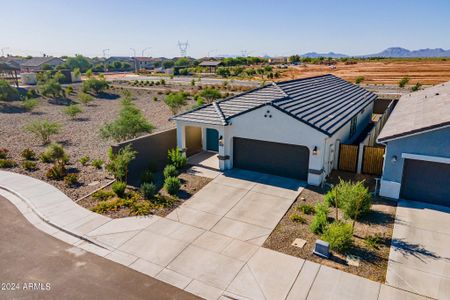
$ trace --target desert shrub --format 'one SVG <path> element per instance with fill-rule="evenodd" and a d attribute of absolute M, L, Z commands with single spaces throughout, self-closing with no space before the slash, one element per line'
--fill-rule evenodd
<path fill-rule="evenodd" d="M 164 207 L 172 207 L 176 201 L 176 200 L 174 197 L 166 195 L 160 194 L 156 194 L 152 202 L 153 203 L 159 206 Z"/>
<path fill-rule="evenodd" d="M 179 190 L 181 185 L 180 180 L 176 177 L 166 177 L 164 181 L 164 189 L 171 195 L 175 195 L 177 194 Z"/>
<path fill-rule="evenodd" d="M 355 84 L 359 84 L 365 80 L 365 77 L 363 76 L 358 76 L 357 78 L 356 76 L 355 83 Z"/>
<path fill-rule="evenodd" d="M 9 150 L 5 148 L 0 148 L 0 159 L 6 159 L 8 156 Z"/>
<path fill-rule="evenodd" d="M 349 223 L 335 222 L 327 226 L 321 238 L 326 241 L 330 244 L 330 249 L 343 253 L 344 253 L 353 245 L 352 225 Z"/>
<path fill-rule="evenodd" d="M 33 134 L 42 141 L 42 144 L 46 144 L 49 143 L 50 136 L 54 135 L 58 133 L 59 133 L 61 126 L 57 123 L 46 120 L 35 120 L 25 126 L 25 130 Z"/>
<path fill-rule="evenodd" d="M 60 161 L 64 163 L 67 163 L 69 159 L 68 160 L 68 156 L 65 152 L 63 146 L 57 143 L 51 143 L 44 151 L 41 155 L 41 161 L 45 163 L 48 163 L 56 161 Z"/>
<path fill-rule="evenodd" d="M 0 159 L 0 168 L 12 168 L 17 166 L 17 164 L 14 160 L 10 159 Z"/>
<path fill-rule="evenodd" d="M 137 202 L 133 204 L 130 208 L 132 214 L 135 215 L 147 215 L 151 212 L 152 206 L 148 201 L 140 201 L 142 202 Z"/>
<path fill-rule="evenodd" d="M 56 78 L 48 78 L 46 81 L 39 84 L 40 93 L 44 96 L 46 97 L 55 98 L 62 96 L 63 92 L 62 88 L 60 84 Z"/>
<path fill-rule="evenodd" d="M 173 114 L 176 114 L 185 104 L 186 106 L 187 97 L 185 93 L 181 92 L 176 92 L 178 93 L 171 93 L 166 96 L 164 100 L 164 101 L 168 107 L 169 107 Z"/>
<path fill-rule="evenodd" d="M 204 88 L 199 94 L 201 97 L 205 99 L 207 103 L 211 103 L 216 100 L 221 98 L 222 96 L 220 92 L 220 91 L 217 90 L 212 88 Z"/>
<path fill-rule="evenodd" d="M 173 165 L 168 165 L 164 168 L 163 172 L 164 178 L 171 177 L 176 177 L 178 174 L 177 168 Z"/>
<path fill-rule="evenodd" d="M 104 161 L 101 159 L 95 159 L 93 160 L 92 161 L 92 166 L 96 168 L 97 169 L 101 169 L 103 167 Z"/>
<path fill-rule="evenodd" d="M 329 211 L 328 206 L 324 203 L 318 203 L 315 208 L 316 213 L 310 225 L 310 229 L 313 233 L 318 234 L 319 234 L 323 233 L 325 229 L 328 224 L 328 215 Z"/>
<path fill-rule="evenodd" d="M 1 79 L 0 82 L 0 101 L 13 100 L 15 100 L 18 96 L 18 90 L 10 85 L 6 80 Z"/>
<path fill-rule="evenodd" d="M 79 114 L 83 112 L 79 105 L 72 104 L 70 105 L 64 109 L 64 113 L 73 119 Z"/>
<path fill-rule="evenodd" d="M 22 104 L 22 106 L 25 110 L 30 111 L 32 111 L 35 107 L 39 105 L 39 101 L 36 99 L 25 99 Z"/>
<path fill-rule="evenodd" d="M 102 78 L 98 79 L 94 78 L 91 77 L 83 82 L 82 87 L 83 92 L 87 93 L 88 92 L 93 92 L 97 94 L 106 90 L 109 86 L 108 82 L 104 79 Z"/>
<path fill-rule="evenodd" d="M 410 89 L 414 92 L 417 91 L 421 89 L 422 85 L 422 84 L 418 82 Z"/>
<path fill-rule="evenodd" d="M 153 180 L 153 172 L 151 170 L 147 169 L 148 170 L 144 170 L 141 175 L 141 182 L 144 183 L 151 183 Z"/>
<path fill-rule="evenodd" d="M 103 190 L 99 190 L 92 195 L 93 197 L 94 198 L 101 201 L 107 200 L 115 196 L 115 193 L 112 191 Z"/>
<path fill-rule="evenodd" d="M 155 184 L 153 183 L 147 182 L 143 182 L 140 187 L 140 190 L 145 199 L 152 199 L 155 195 L 157 192 L 157 188 Z"/>
<path fill-rule="evenodd" d="M 135 158 L 137 152 L 133 150 L 130 144 L 121 149 L 120 149 L 115 155 L 110 147 L 108 154 L 110 160 L 106 167 L 108 171 L 112 173 L 117 180 L 122 181 L 126 181 L 128 173 L 128 166 L 131 161 Z"/>
<path fill-rule="evenodd" d="M 74 90 L 72 86 L 67 86 L 65 89 L 65 94 L 68 95 L 72 94 Z"/>
<path fill-rule="evenodd" d="M 363 181 L 355 183 L 348 181 L 340 180 L 339 184 L 333 188 L 338 196 L 338 201 L 344 213 L 345 217 L 353 219 L 357 219 L 362 215 L 366 213 L 370 210 L 371 204 L 371 196 L 367 188 L 363 185 Z"/>
<path fill-rule="evenodd" d="M 86 166 L 88 163 L 90 159 L 90 157 L 86 155 L 86 156 L 81 157 L 79 161 L 80 161 L 81 165 Z"/>
<path fill-rule="evenodd" d="M 324 196 L 324 197 L 325 204 L 326 202 L 329 207 L 336 207 L 335 195 L 335 191 L 333 190 L 329 190 Z M 339 200 L 338 202 L 338 207 L 341 207 L 342 205 L 342 204 Z"/>
<path fill-rule="evenodd" d="M 100 213 L 105 213 L 109 211 L 116 211 L 125 204 L 123 199 L 121 199 L 115 198 L 117 199 L 112 199 L 101 201 L 93 208 L 91 209 L 93 212 Z"/>
<path fill-rule="evenodd" d="M 302 216 L 298 214 L 294 213 L 290 215 L 289 218 L 292 222 L 299 223 L 303 224 L 306 223 L 306 219 Z"/>
<path fill-rule="evenodd" d="M 113 121 L 104 125 L 100 130 L 101 138 L 108 139 L 112 139 L 118 142 L 121 141 L 134 138 L 143 133 L 151 133 L 155 127 L 149 122 L 145 118 L 140 109 L 135 106 L 129 98 L 122 99 L 122 108 L 120 112 L 118 117 Z"/>
<path fill-rule="evenodd" d="M 64 178 L 66 174 L 66 172 L 65 165 L 61 162 L 56 162 L 52 167 L 48 169 L 46 173 L 46 177 L 49 179 L 56 180 L 60 180 Z"/>
<path fill-rule="evenodd" d="M 38 169 L 37 166 L 36 162 L 28 160 L 22 162 L 22 168 L 25 170 L 30 171 L 34 171 Z"/>
<path fill-rule="evenodd" d="M 381 242 L 382 244 L 382 239 L 380 235 L 380 234 L 376 233 L 378 234 L 370 235 L 364 238 L 364 241 L 367 246 L 372 249 L 379 249 Z"/>
<path fill-rule="evenodd" d="M 39 96 L 36 90 L 37 89 L 30 89 L 28 90 L 27 90 L 26 94 L 26 98 L 28 99 L 37 98 Z"/>
<path fill-rule="evenodd" d="M 175 166 L 178 170 L 186 166 L 187 162 L 187 160 L 179 148 L 173 148 L 175 149 L 170 149 L 168 152 L 168 158 L 169 164 Z"/>
<path fill-rule="evenodd" d="M 79 100 L 82 104 L 87 105 L 95 99 L 90 95 L 86 93 L 83 92 L 78 95 Z"/>
<path fill-rule="evenodd" d="M 32 149 L 28 148 L 24 149 L 21 153 L 21 156 L 26 160 L 36 160 L 36 154 Z"/>
<path fill-rule="evenodd" d="M 312 205 L 308 204 L 302 204 L 298 206 L 297 205 L 297 210 L 302 212 L 303 213 L 308 215 L 313 214 L 314 214 L 315 210 L 315 209 Z"/>
<path fill-rule="evenodd" d="M 78 181 L 78 175 L 73 173 L 69 174 L 67 174 L 64 178 L 64 183 L 69 187 L 73 187 L 77 185 Z"/>
<path fill-rule="evenodd" d="M 153 99 L 153 101 L 156 101 L 154 102 L 158 101 L 158 97 L 156 96 L 154 96 Z"/>
<path fill-rule="evenodd" d="M 125 194 L 126 186 L 127 186 L 125 182 L 117 181 L 113 183 L 111 187 L 113 191 L 117 196 L 122 198 Z"/>
<path fill-rule="evenodd" d="M 404 87 L 409 83 L 409 77 L 406 76 L 402 78 L 399 82 L 399 87 L 403 88 Z"/>

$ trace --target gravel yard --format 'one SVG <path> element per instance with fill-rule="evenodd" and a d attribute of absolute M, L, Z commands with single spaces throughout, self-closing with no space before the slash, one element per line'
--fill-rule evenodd
<path fill-rule="evenodd" d="M 56 101 L 38 97 L 40 103 L 32 112 L 28 112 L 23 109 L 20 101 L 0 102 L 0 148 L 8 148 L 10 157 L 18 163 L 18 167 L 5 170 L 29 175 L 33 177 L 47 181 L 64 191 L 68 196 L 75 200 L 98 188 L 109 180 L 106 173 L 91 166 L 82 166 L 79 161 L 80 158 L 87 155 L 91 159 L 100 159 L 107 160 L 107 149 L 114 142 L 102 140 L 99 134 L 99 129 L 104 123 L 112 121 L 117 115 L 120 109 L 120 99 L 121 89 L 112 87 L 104 98 L 96 98 L 87 106 L 82 106 L 83 112 L 74 120 L 70 119 L 63 111 L 71 101 L 77 101 L 77 87 L 74 87 L 75 91 L 67 100 Z M 70 157 L 69 172 L 78 170 L 81 185 L 75 188 L 67 188 L 63 181 L 52 181 L 45 178 L 45 173 L 51 165 L 37 161 L 38 170 L 31 172 L 25 171 L 20 165 L 23 160 L 20 154 L 25 148 L 32 148 L 38 155 L 46 148 L 33 136 L 22 128 L 34 119 L 46 119 L 50 121 L 57 122 L 62 125 L 60 133 L 52 137 L 51 140 L 62 144 Z M 155 132 L 165 130 L 175 125 L 167 119 L 172 115 L 169 109 L 163 101 L 165 92 L 149 90 L 142 91 L 130 89 L 136 105 L 140 108 L 147 119 L 156 127 Z M 194 102 L 190 100 L 186 108 L 190 107 Z"/>

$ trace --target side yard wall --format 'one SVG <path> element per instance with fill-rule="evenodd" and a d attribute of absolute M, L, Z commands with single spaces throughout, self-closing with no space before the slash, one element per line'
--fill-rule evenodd
<path fill-rule="evenodd" d="M 167 154 L 169 149 L 176 148 L 177 145 L 176 140 L 176 128 L 143 136 L 135 139 L 122 142 L 112 146 L 113 152 L 115 153 L 129 144 L 131 144 L 133 149 L 137 152 L 135 160 L 132 161 L 129 166 L 129 177 L 128 179 L 129 183 L 136 183 L 140 180 L 141 173 L 151 165 L 161 171 L 167 163 Z"/>

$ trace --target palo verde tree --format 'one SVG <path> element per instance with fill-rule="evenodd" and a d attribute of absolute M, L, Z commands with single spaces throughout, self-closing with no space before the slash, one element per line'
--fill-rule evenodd
<path fill-rule="evenodd" d="M 204 88 L 199 94 L 201 97 L 205 99 L 207 103 L 211 103 L 216 100 L 221 98 L 222 96 L 220 92 L 220 91 L 217 90 L 212 88 Z"/>
<path fill-rule="evenodd" d="M 175 93 L 171 93 L 166 96 L 164 101 L 171 110 L 173 114 L 176 114 L 187 102 L 187 94 L 183 92 L 179 92 Z"/>

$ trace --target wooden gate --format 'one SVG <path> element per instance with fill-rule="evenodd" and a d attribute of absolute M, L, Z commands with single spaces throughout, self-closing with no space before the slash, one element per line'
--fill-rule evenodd
<path fill-rule="evenodd" d="M 385 149 L 384 147 L 380 147 L 364 146 L 363 156 L 362 169 L 362 173 L 376 175 L 380 175 L 382 174 L 383 164 Z"/>
<path fill-rule="evenodd" d="M 340 144 L 338 169 L 340 170 L 352 172 L 356 172 L 357 168 L 358 154 L 358 145 Z"/>

